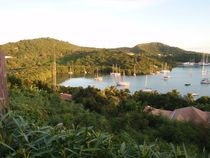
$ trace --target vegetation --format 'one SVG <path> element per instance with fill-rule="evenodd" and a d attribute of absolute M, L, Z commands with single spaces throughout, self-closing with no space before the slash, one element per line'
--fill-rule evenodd
<path fill-rule="evenodd" d="M 55 93 L 46 81 L 51 77 L 52 57 L 55 52 L 57 59 L 57 72 L 61 74 L 67 74 L 70 70 L 79 75 L 85 71 L 93 74 L 97 67 L 103 73 L 108 73 L 112 71 L 112 65 L 116 64 L 129 75 L 133 73 L 134 64 L 137 74 L 145 74 L 160 70 L 163 62 L 168 62 L 172 67 L 176 62 L 189 61 L 189 54 L 197 61 L 200 60 L 200 55 L 182 50 L 178 48 L 166 46 L 160 43 L 153 43 L 138 45 L 132 48 L 102 49 L 80 47 L 64 42 L 48 38 L 41 39 L 29 40 L 20 41 L 16 43 L 10 43 L 0 46 L 7 54 L 13 56 L 14 58 L 7 60 L 8 72 L 9 102 L 5 114 L 0 116 L 0 157 L 18 157 L 22 158 L 35 157 L 117 157 L 172 158 L 209 157 L 210 149 L 210 128 L 208 128 L 188 122 L 179 122 L 161 117 L 154 116 L 143 112 L 145 105 L 171 110 L 187 106 L 194 106 L 203 110 L 210 110 L 210 97 L 202 97 L 196 100 L 191 95 L 181 96 L 180 93 L 174 90 L 165 94 L 153 93 L 145 93 L 140 90 L 131 95 L 128 90 L 119 90 L 114 87 L 111 87 L 101 90 L 92 87 L 84 88 L 79 87 L 73 88 L 60 87 Z M 70 101 L 62 100 L 59 96 L 60 92 L 72 94 L 74 100 Z"/>
<path fill-rule="evenodd" d="M 209 140 L 210 138 L 210 129 L 201 126 L 188 123 L 172 121 L 161 117 L 153 116 L 143 112 L 144 106 L 149 103 L 151 106 L 165 108 L 165 109 L 176 108 L 191 105 L 202 107 L 202 109 L 208 109 L 210 105 L 209 103 L 210 97 L 203 97 L 196 100 L 190 100 L 186 97 L 181 97 L 177 91 L 173 91 L 166 94 L 136 92 L 133 96 L 126 90 L 118 90 L 113 87 L 101 90 L 91 87 L 85 89 L 80 87 L 76 88 L 72 88 L 60 87 L 58 92 L 53 92 L 49 86 L 39 81 L 35 82 L 29 86 L 24 84 L 17 78 L 13 77 L 9 77 L 10 97 L 8 112 L 0 117 L 0 143 L 1 157 L 162 157 L 208 157 L 210 146 Z M 72 94 L 74 99 L 71 102 L 62 100 L 59 97 L 59 91 Z"/>
<path fill-rule="evenodd" d="M 76 128 L 66 129 L 61 123 L 54 127 L 48 126 L 40 127 L 29 123 L 25 121 L 22 117 L 18 116 L 14 117 L 12 113 L 7 113 L 9 114 L 3 116 L 0 121 L 2 130 L 0 132 L 1 136 L 0 143 L 1 157 L 19 157 L 21 158 L 36 157 L 80 157 L 136 157 L 154 158 L 158 157 L 162 158 L 169 157 L 167 158 L 182 157 L 202 157 L 204 158 L 208 156 L 205 150 L 201 153 L 198 154 L 194 151 L 186 149 L 185 145 L 180 146 L 176 146 L 172 144 L 164 143 L 155 143 L 150 145 L 145 143 L 141 145 L 138 144 L 133 140 L 128 137 L 126 142 L 117 143 L 113 140 L 112 135 L 106 133 L 94 131 L 91 127 L 87 128 Z M 127 137 L 126 133 L 123 137 Z"/>
<path fill-rule="evenodd" d="M 125 70 L 127 75 L 133 74 L 135 64 L 136 74 L 146 74 L 150 73 L 155 72 L 161 69 L 164 62 L 168 62 L 171 67 L 178 62 L 182 62 L 192 60 L 199 61 L 201 57 L 200 55 L 194 52 L 185 51 L 181 49 L 173 47 L 168 46 L 160 43 L 151 43 L 138 45 L 132 48 L 101 49 L 93 48 L 81 47 L 65 42 L 49 38 L 39 38 L 41 39 L 28 40 L 24 40 L 14 43 L 10 43 L 0 46 L 0 50 L 1 49 L 14 58 L 7 60 L 7 64 L 10 74 L 16 75 L 16 76 L 25 80 L 25 82 L 29 82 L 37 80 L 46 81 L 51 77 L 52 63 L 54 53 L 56 54 L 57 66 L 57 74 L 66 74 L 70 71 L 74 72 L 74 74 L 82 74 L 86 71 L 91 74 L 95 74 L 94 73 L 98 67 L 101 73 L 108 73 L 112 71 L 112 65 L 116 63 L 121 70 Z"/>
<path fill-rule="evenodd" d="M 198 53 L 197 53 L 190 51 L 186 51 L 182 49 L 175 47 L 171 47 L 167 45 L 160 43 L 148 43 L 146 44 L 142 44 L 136 45 L 136 46 L 132 48 L 132 51 L 137 53 L 141 53 L 149 55 L 149 56 L 161 61 L 166 61 L 171 64 L 175 64 L 178 62 L 186 62 L 190 61 L 199 62 L 201 59 L 201 55 Z"/>

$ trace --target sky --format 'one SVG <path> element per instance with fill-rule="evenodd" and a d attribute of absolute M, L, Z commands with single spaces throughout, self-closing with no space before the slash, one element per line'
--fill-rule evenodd
<path fill-rule="evenodd" d="M 186 50 L 192 50 L 210 53 L 210 0 L 0 0 L 0 45 L 9 42 L 14 42 L 25 39 L 31 39 L 43 37 L 49 37 L 70 42 L 70 43 L 82 46 L 111 48 L 120 47 L 132 47 L 140 43 L 159 42 L 172 46 L 179 47 Z"/>

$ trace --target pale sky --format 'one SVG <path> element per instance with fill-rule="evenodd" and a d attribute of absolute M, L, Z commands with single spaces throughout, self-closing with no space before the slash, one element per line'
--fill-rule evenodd
<path fill-rule="evenodd" d="M 0 0 L 0 44 L 26 39 L 30 39 L 44 37 L 50 37 L 69 42 L 80 46 L 99 47 L 105 47 L 109 48 L 126 46 L 128 47 L 132 47 L 139 43 L 154 42 L 161 42 L 172 46 L 176 46 L 188 50 L 193 50 L 205 52 L 210 52 L 210 0 Z"/>

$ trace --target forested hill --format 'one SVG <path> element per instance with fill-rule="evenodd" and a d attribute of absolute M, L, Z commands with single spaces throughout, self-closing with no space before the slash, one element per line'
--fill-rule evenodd
<path fill-rule="evenodd" d="M 1 48 L 8 56 L 12 56 L 13 58 L 7 60 L 7 66 L 10 74 L 13 74 L 19 77 L 30 80 L 34 80 L 36 79 L 41 80 L 45 80 L 51 76 L 51 65 L 53 57 L 53 53 L 55 52 L 57 60 L 78 51 L 90 51 L 94 49 L 95 51 L 95 48 L 91 48 L 81 47 L 62 41 L 50 38 L 41 38 L 37 39 L 27 40 L 23 40 L 13 43 L 8 43 L 0 46 L 0 50 Z"/>
<path fill-rule="evenodd" d="M 150 43 L 137 45 L 132 48 L 125 47 L 112 49 L 105 49 L 82 47 L 78 46 L 65 42 L 50 38 L 38 38 L 40 39 L 26 40 L 22 40 L 18 42 L 12 43 L 8 43 L 0 46 L 0 48 L 8 55 L 15 57 L 7 61 L 7 66 L 11 73 L 28 80 L 45 80 L 51 76 L 51 68 L 54 51 L 56 55 L 58 69 L 57 73 L 68 73 L 70 65 L 75 73 L 83 73 L 84 69 L 90 73 L 94 73 L 95 68 L 99 68 L 101 72 L 107 73 L 110 72 L 113 64 L 117 64 L 121 69 L 125 70 L 128 75 L 132 73 L 134 65 L 136 66 L 136 70 L 137 74 L 143 74 L 151 72 L 151 65 L 155 67 L 154 71 L 160 69 L 163 62 L 168 62 L 169 64 L 173 64 L 176 62 L 180 62 L 192 60 L 200 61 L 200 54 L 193 52 L 186 51 L 175 47 L 171 47 L 160 43 Z"/>
<path fill-rule="evenodd" d="M 91 48 L 80 47 L 69 43 L 57 40 L 50 38 L 39 38 L 41 39 L 26 40 L 22 40 L 18 42 L 14 43 L 8 43 L 0 47 L 2 49 L 6 52 L 6 54 L 15 58 L 15 59 L 9 61 L 9 63 L 13 62 L 14 64 L 15 62 L 17 67 L 25 67 L 25 66 L 29 61 L 31 66 L 36 66 L 45 63 L 45 64 L 51 60 L 53 56 L 54 51 L 57 57 L 57 58 L 61 58 L 67 54 L 70 54 L 75 51 L 87 50 L 91 50 Z"/>
<path fill-rule="evenodd" d="M 150 42 L 152 43 L 139 44 L 133 47 L 131 51 L 138 53 L 141 52 L 146 52 L 152 54 L 157 54 L 172 53 L 194 53 L 192 52 L 186 51 L 177 47 L 173 47 L 166 45 L 162 43 L 154 42 Z"/>
<path fill-rule="evenodd" d="M 130 49 L 132 50 L 130 51 L 137 53 L 142 53 L 146 54 L 151 57 L 163 57 L 170 62 L 181 62 L 192 61 L 196 61 L 196 62 L 200 61 L 201 57 L 200 53 L 198 52 L 188 51 L 181 49 L 177 47 L 173 47 L 166 45 L 162 43 L 154 42 L 150 42 L 152 43 L 139 44 Z"/>

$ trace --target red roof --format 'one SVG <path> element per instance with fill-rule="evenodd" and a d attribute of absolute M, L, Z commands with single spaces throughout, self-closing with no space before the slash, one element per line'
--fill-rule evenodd
<path fill-rule="evenodd" d="M 72 95 L 67 93 L 60 93 L 60 97 L 61 99 L 71 101 L 72 99 Z"/>
<path fill-rule="evenodd" d="M 173 111 L 157 109 L 150 106 L 146 106 L 144 109 L 145 112 L 148 112 L 154 115 L 161 115 L 170 119 L 174 119 L 180 121 L 190 121 L 194 123 L 204 124 L 202 125 L 206 126 L 210 125 L 210 112 L 206 112 L 191 106 L 192 107 L 186 107 L 178 109 L 176 109 Z"/>

